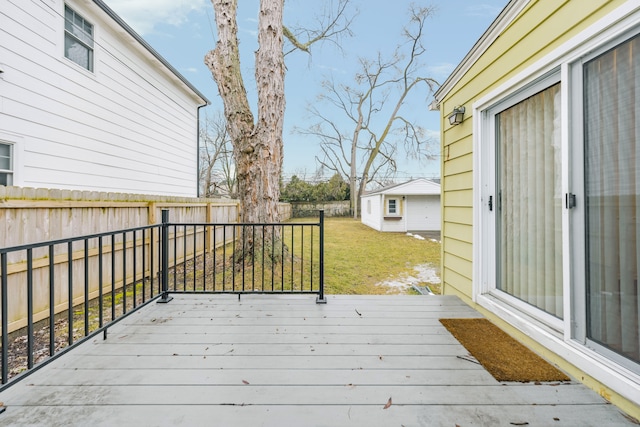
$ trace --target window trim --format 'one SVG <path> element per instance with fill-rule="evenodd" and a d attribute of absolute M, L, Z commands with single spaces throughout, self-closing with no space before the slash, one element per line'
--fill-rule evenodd
<path fill-rule="evenodd" d="M 14 143 L 0 139 L 0 145 L 7 146 L 9 147 L 9 169 L 4 169 L 0 168 L 0 174 L 8 175 L 10 181 L 6 186 L 14 186 L 15 166 L 15 143 Z"/>
<path fill-rule="evenodd" d="M 390 216 L 394 216 L 400 217 L 401 215 L 400 206 L 398 197 L 390 197 L 385 199 L 385 209 L 386 215 Z M 395 206 L 394 212 L 391 212 L 390 206 L 392 201 L 394 202 Z"/>
<path fill-rule="evenodd" d="M 22 170 L 23 172 L 23 158 L 24 144 L 23 137 L 20 135 L 3 131 L 0 131 L 0 143 L 10 145 L 12 149 L 11 156 L 12 154 L 12 186 L 23 186 L 24 184 Z"/>
<path fill-rule="evenodd" d="M 78 67 L 87 72 L 94 74 L 95 72 L 95 36 L 96 28 L 94 24 L 77 11 L 77 10 L 66 3 L 64 3 L 63 8 L 62 49 L 64 58 Z M 81 31 L 91 39 L 91 46 L 66 29 L 67 20 L 66 15 L 67 8 L 85 22 L 91 25 L 92 31 L 91 35 L 87 34 L 82 28 Z M 89 66 L 88 68 L 69 57 L 66 52 L 66 38 L 69 37 L 86 48 L 89 54 Z"/>

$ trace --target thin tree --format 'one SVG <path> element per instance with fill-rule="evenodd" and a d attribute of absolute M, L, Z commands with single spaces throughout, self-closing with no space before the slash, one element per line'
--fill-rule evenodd
<path fill-rule="evenodd" d="M 241 71 L 237 18 L 237 0 L 212 0 L 218 39 L 215 48 L 205 56 L 205 63 L 209 68 L 216 83 L 224 105 L 224 113 L 232 143 L 237 175 L 237 188 L 240 201 L 240 222 L 259 223 L 275 222 L 279 221 L 278 206 L 280 191 L 279 187 L 283 158 L 283 124 L 285 109 L 285 98 L 284 83 L 286 70 L 284 60 L 285 36 L 293 48 L 308 51 L 311 45 L 348 31 L 349 20 L 346 16 L 346 6 L 349 0 L 340 0 L 334 17 L 321 21 L 328 26 L 321 30 L 304 33 L 284 29 L 283 22 L 284 0 L 260 0 L 258 19 L 258 49 L 255 54 L 255 78 L 258 96 L 257 115 L 255 119 L 250 107 Z M 298 37 L 307 33 L 311 38 L 301 43 Z M 250 251 L 254 241 L 248 241 L 243 246 Z"/>
<path fill-rule="evenodd" d="M 226 121 L 220 111 L 213 116 L 205 115 L 200 130 L 200 184 L 202 196 L 207 197 L 224 196 L 235 197 L 234 193 L 235 179 L 235 167 L 233 167 L 231 142 L 226 127 Z"/>
<path fill-rule="evenodd" d="M 373 60 L 359 59 L 360 70 L 355 77 L 355 86 L 337 84 L 331 80 L 325 81 L 320 99 L 327 102 L 332 109 L 322 110 L 317 106 L 310 107 L 310 113 L 319 120 L 312 127 L 297 131 L 315 137 L 320 140 L 321 155 L 317 159 L 322 168 L 339 173 L 349 181 L 352 207 L 355 219 L 358 211 L 358 202 L 368 183 L 377 179 L 386 180 L 397 171 L 397 157 L 401 147 L 407 156 L 419 159 L 431 159 L 425 130 L 402 116 L 402 108 L 408 96 L 420 86 L 425 85 L 431 94 L 439 84 L 433 79 L 421 75 L 422 67 L 419 61 L 426 51 L 423 41 L 423 33 L 426 21 L 433 13 L 433 8 L 410 6 L 410 23 L 403 30 L 404 42 L 398 45 L 391 59 L 386 59 L 380 54 Z M 332 114 L 335 110 L 351 124 L 351 130 L 344 131 Z"/>

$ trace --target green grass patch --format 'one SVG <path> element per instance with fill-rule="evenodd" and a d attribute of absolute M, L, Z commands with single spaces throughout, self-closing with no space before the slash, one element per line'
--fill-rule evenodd
<path fill-rule="evenodd" d="M 389 288 L 376 285 L 382 281 L 401 277 L 404 273 L 410 273 L 415 265 L 429 264 L 436 268 L 439 275 L 440 267 L 440 243 L 431 241 L 429 239 L 421 240 L 408 236 L 404 233 L 382 233 L 364 225 L 360 221 L 349 218 L 326 218 L 325 223 L 325 293 L 330 294 L 386 294 L 390 292 Z M 313 222 L 317 219 L 298 219 L 294 222 Z M 431 290 L 438 291 L 437 287 Z"/>

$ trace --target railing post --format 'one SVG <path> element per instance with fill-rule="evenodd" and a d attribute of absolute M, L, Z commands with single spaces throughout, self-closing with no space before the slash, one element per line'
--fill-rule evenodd
<path fill-rule="evenodd" d="M 2 352 L 1 381 L 2 385 L 8 383 L 8 374 L 9 370 L 8 357 L 9 338 L 8 327 L 8 286 L 7 253 L 0 253 L 0 268 L 1 272 L 0 281 L 0 298 L 1 320 L 1 327 L 2 331 L 1 342 L 2 347 L 1 354 Z"/>
<path fill-rule="evenodd" d="M 319 213 L 319 264 L 319 293 L 316 302 L 318 304 L 326 304 L 327 302 L 324 295 L 324 210 L 320 210 Z"/>
<path fill-rule="evenodd" d="M 162 294 L 160 300 L 159 298 L 158 303 L 167 303 L 174 298 L 168 295 L 168 268 L 169 260 L 168 253 L 169 247 L 168 240 L 169 228 L 168 224 L 169 220 L 169 209 L 162 209 L 161 243 L 161 257 L 160 262 Z"/>

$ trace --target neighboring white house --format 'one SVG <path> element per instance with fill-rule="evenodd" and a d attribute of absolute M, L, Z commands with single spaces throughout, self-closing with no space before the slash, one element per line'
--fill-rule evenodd
<path fill-rule="evenodd" d="M 100 0 L 1 0 L 0 5 L 0 185 L 183 196 L 195 196 L 197 192 L 198 123 L 199 109 L 209 101 L 110 9 Z"/>
<path fill-rule="evenodd" d="M 361 198 L 361 219 L 362 223 L 379 231 L 388 232 L 429 231 L 439 231 L 441 227 L 440 187 L 438 183 L 423 178 L 419 178 L 404 183 L 382 188 L 378 190 L 366 193 Z"/>

